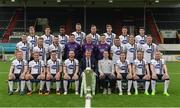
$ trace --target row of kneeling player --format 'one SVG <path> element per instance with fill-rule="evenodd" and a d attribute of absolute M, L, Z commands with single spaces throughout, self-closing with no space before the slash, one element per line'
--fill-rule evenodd
<path fill-rule="evenodd" d="M 75 54 L 73 50 L 69 52 L 69 58 L 65 60 L 63 64 L 61 60 L 56 58 L 56 51 L 51 51 L 51 58 L 47 62 L 47 64 L 40 60 L 39 59 L 39 53 L 35 52 L 33 55 L 34 59 L 28 63 L 24 60 L 22 58 L 23 55 L 21 51 L 16 51 L 16 59 L 12 63 L 10 68 L 9 77 L 9 95 L 13 95 L 13 81 L 19 78 L 20 82 L 20 94 L 24 94 L 25 84 L 27 87 L 29 92 L 26 94 L 31 95 L 32 93 L 32 89 L 31 80 L 36 80 L 36 79 L 40 80 L 39 94 L 43 94 L 44 85 L 46 84 L 46 94 L 49 95 L 50 91 L 51 80 L 54 79 L 56 83 L 56 91 L 57 95 L 60 95 L 60 83 L 61 77 L 63 77 L 64 95 L 68 94 L 68 80 L 75 80 L 75 94 L 78 95 L 79 93 L 79 80 L 83 71 L 88 67 L 89 67 L 93 70 L 94 74 L 100 80 L 100 84 L 102 84 L 103 90 L 103 94 L 111 94 L 111 88 L 115 87 L 114 81 L 117 81 L 117 86 L 119 90 L 119 95 L 123 95 L 122 88 L 122 80 L 127 80 L 128 89 L 126 94 L 131 95 L 131 89 L 132 83 L 135 90 L 135 95 L 139 95 L 138 94 L 137 80 L 145 80 L 145 95 L 149 95 L 149 86 L 151 81 L 151 88 L 152 90 L 151 95 L 155 95 L 156 80 L 164 80 L 164 95 L 169 96 L 167 91 L 169 83 L 169 77 L 164 59 L 162 59 L 160 51 L 155 51 L 155 59 L 152 59 L 150 63 L 147 63 L 143 58 L 143 51 L 137 51 L 137 58 L 133 62 L 129 62 L 126 58 L 126 52 L 121 52 L 119 59 L 116 63 L 109 59 L 109 55 L 108 51 L 104 51 L 103 55 L 103 59 L 98 61 L 98 64 L 91 56 L 91 51 L 86 50 L 85 55 L 80 62 L 74 58 Z M 106 82 L 109 81 L 110 85 Z M 95 93 L 92 94 L 95 95 Z"/>

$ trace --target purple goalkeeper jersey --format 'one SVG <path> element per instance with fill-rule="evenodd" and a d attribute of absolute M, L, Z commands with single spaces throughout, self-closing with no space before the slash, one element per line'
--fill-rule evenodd
<path fill-rule="evenodd" d="M 78 43 L 74 42 L 69 42 L 65 44 L 64 52 L 65 56 L 64 54 L 65 58 L 66 59 L 67 59 L 69 54 L 70 53 L 68 52 L 73 50 L 75 53 L 75 58 L 79 60 L 81 56 L 81 47 Z"/>
<path fill-rule="evenodd" d="M 96 53 L 97 49 L 97 46 L 92 43 L 88 44 L 90 43 L 84 43 L 82 46 L 82 52 L 84 57 L 85 55 L 85 51 L 87 50 L 91 51 L 91 57 L 95 58 Z"/>
<path fill-rule="evenodd" d="M 98 44 L 97 49 L 97 59 L 99 60 L 103 59 L 103 55 L 104 51 L 108 51 L 110 55 L 110 45 L 106 44 L 108 43 L 100 44 L 102 43 Z"/>

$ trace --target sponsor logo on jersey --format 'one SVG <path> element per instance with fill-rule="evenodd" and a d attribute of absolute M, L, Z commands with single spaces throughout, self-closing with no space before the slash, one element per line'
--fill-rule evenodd
<path fill-rule="evenodd" d="M 30 43 L 35 44 L 35 40 L 31 40 Z"/>
<path fill-rule="evenodd" d="M 38 65 L 33 66 L 34 69 L 40 69 L 40 66 Z"/>
<path fill-rule="evenodd" d="M 21 50 L 23 51 L 27 51 L 27 47 L 22 47 Z"/>
<path fill-rule="evenodd" d="M 117 55 L 120 55 L 121 51 L 120 53 L 120 50 L 118 50 L 114 53 Z"/>
<path fill-rule="evenodd" d="M 146 52 L 148 53 L 152 53 L 154 51 L 151 49 L 147 49 Z"/>
<path fill-rule="evenodd" d="M 76 41 L 80 42 L 81 41 L 81 37 L 77 37 L 76 40 Z"/>
<path fill-rule="evenodd" d="M 50 40 L 45 40 L 46 45 L 47 44 L 50 44 L 51 43 Z"/>
<path fill-rule="evenodd" d="M 120 68 L 121 70 L 125 70 L 127 67 L 125 66 L 121 66 Z"/>
<path fill-rule="evenodd" d="M 106 38 L 106 41 L 109 43 L 113 42 L 112 41 L 112 39 L 110 38 Z"/>
<path fill-rule="evenodd" d="M 135 52 L 135 48 L 130 48 L 129 51 L 133 53 Z"/>
<path fill-rule="evenodd" d="M 127 44 L 129 42 L 127 40 L 123 40 L 122 42 L 123 44 Z"/>
<path fill-rule="evenodd" d="M 74 69 L 74 64 L 73 66 L 72 64 L 67 67 L 70 69 Z"/>
<path fill-rule="evenodd" d="M 160 69 L 161 68 L 160 64 L 156 64 L 155 67 L 155 68 Z"/>
<path fill-rule="evenodd" d="M 143 68 L 143 64 L 139 64 L 138 63 L 137 68 Z"/>
<path fill-rule="evenodd" d="M 16 68 L 18 69 L 22 69 L 22 65 L 17 65 Z"/>
<path fill-rule="evenodd" d="M 51 68 L 53 69 L 57 69 L 57 65 L 52 65 Z"/>
<path fill-rule="evenodd" d="M 141 44 L 145 44 L 145 40 L 140 40 L 139 43 Z"/>
<path fill-rule="evenodd" d="M 68 42 L 66 40 L 62 40 L 61 39 L 60 44 L 64 45 Z"/>

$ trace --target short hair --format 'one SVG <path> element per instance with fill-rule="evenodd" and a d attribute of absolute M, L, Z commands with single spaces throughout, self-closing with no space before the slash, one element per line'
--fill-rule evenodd
<path fill-rule="evenodd" d="M 20 50 L 15 50 L 15 54 L 20 53 L 24 53 Z"/>
<path fill-rule="evenodd" d="M 47 24 L 44 28 L 44 30 L 47 28 L 52 28 L 48 25 Z"/>
<path fill-rule="evenodd" d="M 96 27 L 96 25 L 92 24 L 91 27 L 92 29 L 92 27 Z"/>
<path fill-rule="evenodd" d="M 76 23 L 76 25 L 80 25 L 81 27 L 81 23 Z"/>
<path fill-rule="evenodd" d="M 90 52 L 91 54 L 91 50 L 90 49 L 86 49 L 85 52 Z"/>
<path fill-rule="evenodd" d="M 152 35 L 151 34 L 147 34 L 147 37 L 151 37 L 152 39 Z"/>
<path fill-rule="evenodd" d="M 32 25 L 31 26 L 30 24 L 29 29 L 31 28 L 35 28 L 34 29 L 36 28 Z"/>
<path fill-rule="evenodd" d="M 137 53 L 141 52 L 139 53 L 144 53 L 144 51 L 143 51 L 139 49 L 138 48 Z"/>
<path fill-rule="evenodd" d="M 129 38 L 131 36 L 135 37 L 134 33 L 130 33 Z"/>
<path fill-rule="evenodd" d="M 51 53 L 52 55 L 52 53 L 56 53 L 57 51 L 56 50 L 52 50 Z"/>
<path fill-rule="evenodd" d="M 112 27 L 112 25 L 108 24 L 107 23 L 106 28 L 109 27 L 113 28 Z"/>
<path fill-rule="evenodd" d="M 146 28 L 142 27 L 139 27 L 139 30 L 142 29 L 144 30 Z"/>
<path fill-rule="evenodd" d="M 128 29 L 127 26 L 123 26 L 122 29 Z"/>
<path fill-rule="evenodd" d="M 65 29 L 65 26 L 64 25 L 60 25 L 59 29 Z"/>
<path fill-rule="evenodd" d="M 70 34 L 69 37 L 73 36 L 74 37 L 76 36 L 74 34 Z"/>
<path fill-rule="evenodd" d="M 103 34 L 100 35 L 101 37 L 106 35 Z"/>
<path fill-rule="evenodd" d="M 44 38 L 40 37 L 39 36 L 38 40 L 44 40 Z"/>
<path fill-rule="evenodd" d="M 54 37 L 55 38 L 59 38 L 56 34 Z"/>
<path fill-rule="evenodd" d="M 126 52 L 124 51 L 123 50 L 120 54 L 120 55 L 125 54 L 126 56 Z"/>
<path fill-rule="evenodd" d="M 32 53 L 34 54 L 32 55 L 37 54 L 39 55 L 39 53 L 40 52 L 36 51 Z"/>
<path fill-rule="evenodd" d="M 115 36 L 114 40 L 115 39 L 120 39 L 119 36 Z"/>

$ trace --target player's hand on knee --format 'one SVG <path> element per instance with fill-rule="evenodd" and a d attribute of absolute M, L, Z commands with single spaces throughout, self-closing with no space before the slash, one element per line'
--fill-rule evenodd
<path fill-rule="evenodd" d="M 128 74 L 127 77 L 127 79 L 132 79 L 132 75 L 130 74 Z"/>
<path fill-rule="evenodd" d="M 117 79 L 122 79 L 122 75 L 121 74 L 117 74 Z"/>
<path fill-rule="evenodd" d="M 11 73 L 8 75 L 9 79 L 15 79 L 15 78 L 14 74 Z"/>
<path fill-rule="evenodd" d="M 64 80 L 65 79 L 69 80 L 70 78 L 71 77 L 67 74 L 65 74 L 64 76 Z"/>
<path fill-rule="evenodd" d="M 156 74 L 152 74 L 152 79 L 158 79 L 158 78 Z"/>
<path fill-rule="evenodd" d="M 78 79 L 78 75 L 76 74 L 74 74 L 72 78 L 73 80 L 77 80 Z"/>
<path fill-rule="evenodd" d="M 103 79 L 104 77 L 104 73 L 100 73 L 99 77 L 101 78 L 99 79 Z"/>
<path fill-rule="evenodd" d="M 169 79 L 169 76 L 166 74 L 165 73 L 162 77 L 163 80 Z"/>
<path fill-rule="evenodd" d="M 56 80 L 60 80 L 60 75 L 58 74 L 56 74 L 55 77 Z"/>
<path fill-rule="evenodd" d="M 133 75 L 133 79 L 136 80 L 140 78 L 136 75 Z"/>
<path fill-rule="evenodd" d="M 49 74 L 47 74 L 47 78 L 45 79 L 50 80 L 51 79 L 51 75 Z"/>
<path fill-rule="evenodd" d="M 150 76 L 148 75 L 146 75 L 142 78 L 145 80 L 150 80 Z"/>

